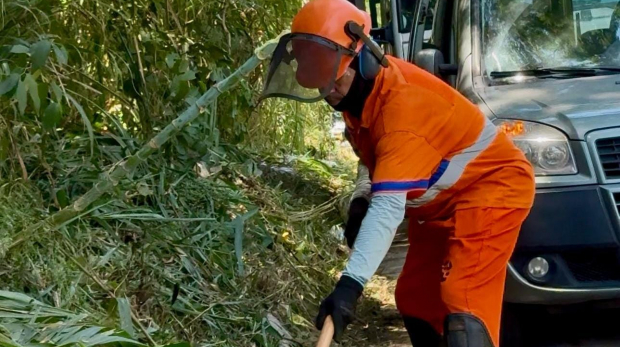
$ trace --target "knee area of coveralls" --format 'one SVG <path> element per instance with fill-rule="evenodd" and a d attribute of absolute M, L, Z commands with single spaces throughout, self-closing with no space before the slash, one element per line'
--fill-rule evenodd
<path fill-rule="evenodd" d="M 407 316 L 402 317 L 411 342 L 414 347 L 496 347 L 484 323 L 476 316 L 466 313 L 454 313 L 446 316 L 443 323 L 444 326 L 443 333 L 438 332 L 430 323 L 421 318 Z"/>
<path fill-rule="evenodd" d="M 483 321 L 473 315 L 466 313 L 455 313 L 447 316 L 445 320 L 444 335 L 441 347 L 494 347 L 498 346 L 497 342 L 494 343 L 492 338 Z"/>

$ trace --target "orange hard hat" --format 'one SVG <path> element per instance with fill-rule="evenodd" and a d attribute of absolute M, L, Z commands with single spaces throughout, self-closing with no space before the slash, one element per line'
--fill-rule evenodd
<path fill-rule="evenodd" d="M 381 51 L 370 39 L 371 19 L 367 13 L 358 9 L 346 0 L 311 0 L 299 12 L 293 20 L 291 32 L 281 37 L 272 57 L 263 92 L 259 100 L 271 97 L 282 97 L 304 102 L 315 102 L 325 98 L 335 87 L 336 81 L 344 75 L 348 67 L 364 46 L 368 46 L 383 66 L 387 66 L 387 60 Z"/>
<path fill-rule="evenodd" d="M 324 38 L 348 49 L 352 48 L 352 44 L 355 43 L 355 51 L 357 54 L 362 49 L 363 43 L 359 39 L 356 43 L 353 38 L 347 33 L 345 28 L 348 22 L 352 21 L 362 26 L 365 34 L 369 37 L 372 24 L 369 14 L 359 9 L 347 0 L 312 0 L 303 7 L 294 18 L 291 29 L 291 33 L 300 33 L 313 35 Z M 336 78 L 338 79 L 344 74 L 354 57 L 349 55 L 342 55 Z"/>

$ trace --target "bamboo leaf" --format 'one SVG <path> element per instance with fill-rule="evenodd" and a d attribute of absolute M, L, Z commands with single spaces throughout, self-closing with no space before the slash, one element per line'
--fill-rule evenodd
<path fill-rule="evenodd" d="M 36 82 L 31 74 L 27 74 L 23 82 L 27 84 L 27 86 L 28 92 L 33 102 L 34 107 L 37 112 L 39 112 L 41 104 L 41 101 L 38 92 L 38 87 L 37 82 Z"/>
<path fill-rule="evenodd" d="M 14 45 L 11 50 L 11 53 L 20 54 L 28 54 L 30 51 L 30 49 L 24 45 L 18 44 L 19 45 Z"/>
<path fill-rule="evenodd" d="M 188 70 L 189 68 L 189 63 L 186 59 L 182 59 L 184 60 L 181 60 L 178 71 L 180 72 L 184 72 Z"/>
<path fill-rule="evenodd" d="M 61 208 L 65 208 L 69 203 L 69 199 L 68 199 L 66 191 L 63 189 L 60 190 L 56 192 L 56 197 L 59 203 Z"/>
<path fill-rule="evenodd" d="M 44 128 L 50 129 L 56 126 L 62 117 L 62 109 L 59 104 L 55 102 L 51 102 L 46 109 L 42 121 Z"/>
<path fill-rule="evenodd" d="M 66 65 L 68 62 L 68 54 L 64 46 L 61 46 L 54 44 L 53 47 L 54 52 L 56 57 L 56 59 L 60 65 Z"/>
<path fill-rule="evenodd" d="M 244 222 L 248 220 L 256 214 L 259 210 L 258 208 L 253 208 L 253 209 L 242 215 L 238 218 L 241 218 Z"/>
<path fill-rule="evenodd" d="M 44 81 L 41 81 L 37 83 L 37 87 L 38 95 L 40 99 L 40 109 L 41 109 L 45 110 L 48 106 L 49 105 L 48 98 L 49 85 L 48 84 L 43 82 Z"/>
<path fill-rule="evenodd" d="M 190 89 L 188 83 L 184 82 L 180 80 L 179 76 L 177 76 L 173 79 L 171 88 L 172 92 L 172 96 L 173 96 L 175 101 L 182 100 L 189 93 Z"/>
<path fill-rule="evenodd" d="M 58 346 L 60 346 L 87 342 L 98 334 L 103 328 L 101 327 L 89 327 L 85 329 L 82 329 L 78 326 L 74 327 L 70 327 L 61 332 L 64 336 L 56 342 Z"/>
<path fill-rule="evenodd" d="M 169 344 L 162 347 L 191 347 L 191 344 L 190 344 L 186 342 L 179 342 L 181 343 L 177 343 Z"/>
<path fill-rule="evenodd" d="M 235 252 L 237 259 L 237 270 L 239 275 L 242 276 L 244 275 L 243 250 L 243 232 L 244 226 L 246 221 L 253 216 L 258 212 L 258 207 L 238 217 L 232 222 L 235 230 L 235 238 L 234 240 Z"/>
<path fill-rule="evenodd" d="M 67 94 L 65 94 L 65 96 L 73 105 L 78 111 L 87 129 L 89 135 L 91 151 L 91 156 L 93 155 L 94 151 L 94 133 L 92 125 L 82 106 L 71 96 Z"/>
<path fill-rule="evenodd" d="M 121 328 L 129 334 L 133 338 L 137 338 L 136 335 L 135 330 L 133 326 L 131 315 L 131 307 L 129 302 L 127 298 L 117 298 L 118 308 L 118 312 L 121 324 Z"/>
<path fill-rule="evenodd" d="M 194 80 L 196 77 L 195 71 L 189 70 L 183 74 L 178 76 L 179 80 L 182 81 L 187 81 Z"/>
<path fill-rule="evenodd" d="M 6 336 L 2 333 L 0 331 L 0 346 L 5 347 L 23 347 L 23 346 L 15 342 L 11 339 Z"/>
<path fill-rule="evenodd" d="M 4 95 L 8 93 L 14 89 L 17 85 L 21 77 L 17 74 L 11 74 L 4 80 L 0 83 L 0 95 Z"/>
<path fill-rule="evenodd" d="M 32 62 L 32 69 L 36 70 L 44 66 L 46 63 L 50 53 L 51 47 L 51 43 L 47 40 L 42 40 L 32 45 L 30 50 Z"/>
<path fill-rule="evenodd" d="M 103 256 L 101 258 L 97 263 L 95 267 L 95 268 L 99 268 L 106 265 L 109 261 L 118 248 L 119 247 L 116 247 L 112 248 Z"/>
<path fill-rule="evenodd" d="M 120 213 L 118 214 L 112 214 L 98 215 L 98 218 L 105 219 L 109 219 L 116 220 L 120 219 L 135 220 L 151 221 L 172 222 L 180 222 L 184 221 L 186 222 L 209 221 L 214 221 L 215 219 L 211 217 L 184 218 L 167 218 L 159 214 L 153 213 L 145 213 L 141 214 L 137 213 Z"/>
<path fill-rule="evenodd" d="M 244 221 L 240 218 L 236 218 L 235 229 L 234 244 L 236 259 L 237 257 L 237 271 L 240 276 L 244 275 L 243 249 L 243 237 Z"/>
<path fill-rule="evenodd" d="M 52 82 L 51 87 L 57 103 L 61 103 L 63 97 L 63 93 L 60 87 L 54 82 Z"/>
<path fill-rule="evenodd" d="M 166 63 L 168 67 L 169 68 L 173 68 L 177 60 L 181 58 L 180 57 L 177 53 L 171 53 L 166 56 Z"/>
<path fill-rule="evenodd" d="M 101 334 L 83 344 L 88 347 L 107 344 L 115 342 L 125 342 L 133 345 L 140 346 L 144 346 L 144 345 L 134 340 L 126 338 L 120 336 L 116 336 L 112 335 L 108 336 Z"/>
<path fill-rule="evenodd" d="M 29 304 L 43 305 L 44 304 L 34 299 L 27 295 L 20 293 L 0 290 L 0 298 L 2 298 L 12 300 L 20 303 Z"/>
<path fill-rule="evenodd" d="M 24 114 L 27 104 L 27 84 L 23 81 L 20 80 L 18 84 L 17 89 L 15 95 L 15 97 L 18 103 L 18 107 L 20 114 Z"/>

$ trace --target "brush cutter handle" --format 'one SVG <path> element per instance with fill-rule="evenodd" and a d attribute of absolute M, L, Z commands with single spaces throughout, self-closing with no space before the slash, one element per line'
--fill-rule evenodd
<path fill-rule="evenodd" d="M 331 343 L 334 333 L 334 325 L 331 316 L 327 316 L 325 320 L 321 334 L 318 341 L 316 345 L 316 347 L 328 347 L 332 344 Z"/>

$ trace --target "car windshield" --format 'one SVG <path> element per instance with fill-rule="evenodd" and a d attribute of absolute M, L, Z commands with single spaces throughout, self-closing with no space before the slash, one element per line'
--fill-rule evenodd
<path fill-rule="evenodd" d="M 509 71 L 519 71 L 549 68 L 602 67 L 620 67 L 620 1 L 616 0 L 481 0 L 482 56 L 484 68 L 487 74 Z"/>

